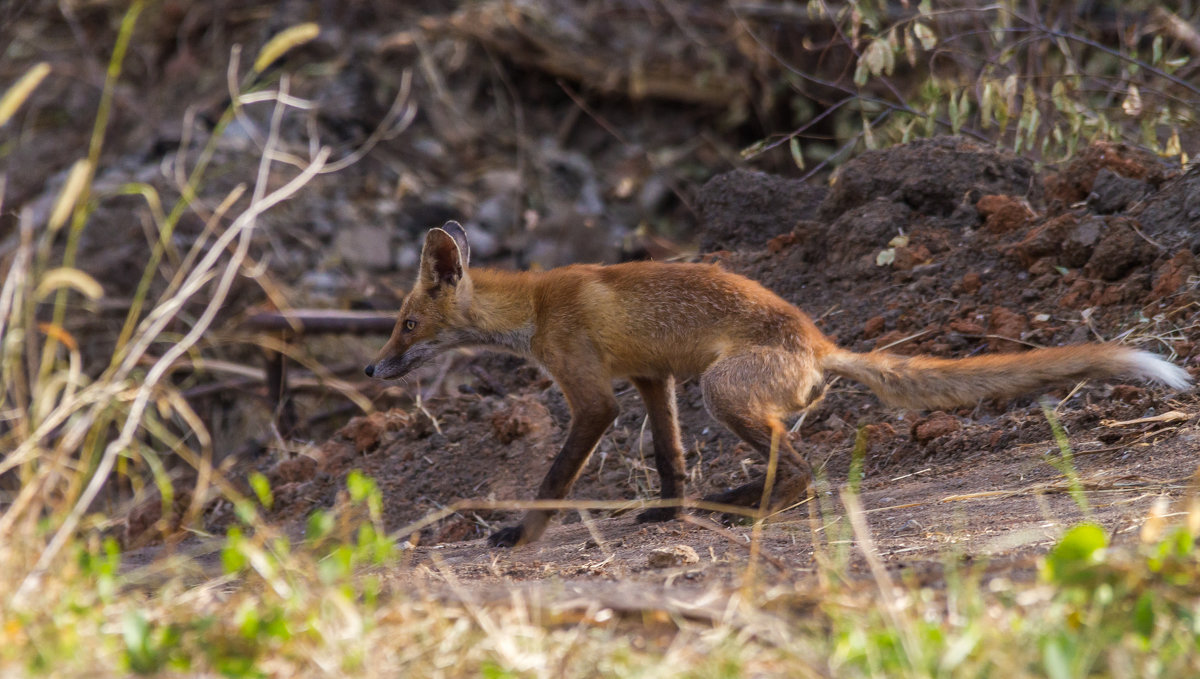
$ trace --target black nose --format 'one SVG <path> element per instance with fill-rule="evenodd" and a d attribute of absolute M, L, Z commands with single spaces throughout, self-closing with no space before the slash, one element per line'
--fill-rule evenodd
<path fill-rule="evenodd" d="M 374 364 L 369 364 L 364 369 L 364 373 L 369 377 L 374 376 L 375 368 Z"/>

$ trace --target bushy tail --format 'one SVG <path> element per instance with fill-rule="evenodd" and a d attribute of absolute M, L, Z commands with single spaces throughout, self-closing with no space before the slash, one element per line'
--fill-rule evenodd
<path fill-rule="evenodd" d="M 1191 385 L 1191 377 L 1185 370 L 1150 353 L 1115 344 L 1088 344 L 1073 346 L 1038 349 L 1021 353 L 988 355 L 959 359 L 944 359 L 925 356 L 908 357 L 882 352 L 858 353 L 837 349 L 822 357 L 822 367 L 827 371 L 865 384 L 887 405 L 917 409 L 949 407 L 972 404 L 983 398 L 1002 398 L 1020 395 L 1045 387 L 1084 379 L 1129 376 L 1160 383 L 1176 389 L 1184 389 Z"/>

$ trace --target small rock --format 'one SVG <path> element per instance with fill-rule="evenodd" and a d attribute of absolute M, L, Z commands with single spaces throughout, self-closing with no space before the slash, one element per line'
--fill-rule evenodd
<path fill-rule="evenodd" d="M 317 455 L 320 472 L 324 474 L 338 474 L 348 469 L 355 463 L 356 453 L 353 445 L 335 439 L 331 439 L 321 446 Z"/>
<path fill-rule="evenodd" d="M 671 547 L 657 548 L 651 551 L 647 560 L 648 566 L 652 568 L 665 568 L 697 563 L 700 559 L 693 547 L 686 545 L 676 545 Z"/>
<path fill-rule="evenodd" d="M 544 404 L 539 400 L 530 396 L 512 398 L 508 407 L 497 410 L 491 417 L 492 428 L 501 444 L 509 444 L 519 438 L 546 432 L 552 427 L 552 420 Z"/>
<path fill-rule="evenodd" d="M 989 320 L 989 334 L 1015 340 L 1021 339 L 1023 334 L 1029 327 L 1028 319 L 1024 315 L 996 305 L 992 310 Z M 991 350 L 999 353 L 1019 351 L 1024 347 L 1020 343 L 994 337 L 989 339 L 989 346 Z"/>
<path fill-rule="evenodd" d="M 1170 295 L 1181 289 L 1189 279 L 1197 274 L 1194 257 L 1189 249 L 1182 249 L 1169 260 L 1158 267 L 1154 274 L 1153 287 L 1150 298 L 1156 300 Z"/>
<path fill-rule="evenodd" d="M 930 262 L 932 256 L 928 248 L 920 244 L 912 246 L 899 247 L 895 248 L 895 258 L 893 264 L 893 269 L 903 271 L 911 270 L 916 267 Z"/>
<path fill-rule="evenodd" d="M 413 144 L 414 149 L 427 157 L 442 160 L 446 154 L 445 147 L 435 139 L 428 137 L 417 139 Z"/>
<path fill-rule="evenodd" d="M 309 271 L 302 275 L 299 286 L 304 289 L 314 298 L 334 301 L 345 289 L 345 281 L 340 275 L 325 271 Z"/>
<path fill-rule="evenodd" d="M 969 319 L 962 318 L 953 320 L 947 325 L 951 330 L 966 335 L 981 336 L 986 334 L 985 328 L 981 325 Z"/>
<path fill-rule="evenodd" d="M 1100 214 L 1110 214 L 1119 212 L 1147 195 L 1152 189 L 1149 183 L 1136 178 L 1122 176 L 1106 168 L 1101 168 L 1097 173 L 1094 181 L 1092 190 L 1087 199 L 1088 207 Z"/>
<path fill-rule="evenodd" d="M 510 231 L 520 218 L 520 206 L 516 193 L 506 192 L 486 198 L 481 202 L 475 212 L 474 220 L 482 230 L 491 231 Z M 469 229 L 472 250 L 476 251 L 475 236 L 477 230 Z"/>
<path fill-rule="evenodd" d="M 471 521 L 463 517 L 458 517 L 449 521 L 441 527 L 430 542 L 430 544 L 439 544 L 462 541 L 470 538 L 476 531 L 476 525 Z"/>
<path fill-rule="evenodd" d="M 1011 247 L 1010 252 L 1015 255 L 1023 267 L 1029 268 L 1039 259 L 1048 255 L 1056 255 L 1061 251 L 1063 242 L 1078 224 L 1078 218 L 1073 214 L 1067 213 L 1046 221 L 1028 230 L 1024 238 L 1018 243 Z"/>
<path fill-rule="evenodd" d="M 985 195 L 976 204 L 976 211 L 985 218 L 984 228 L 988 231 L 994 233 L 1007 233 L 1021 229 L 1032 215 L 1029 209 L 1019 200 L 1011 196 L 1003 195 Z"/>
<path fill-rule="evenodd" d="M 380 442 L 384 433 L 388 431 L 395 431 L 409 425 L 411 417 L 402 411 L 387 412 L 379 411 L 366 416 L 352 418 L 349 423 L 336 432 L 341 436 L 352 441 L 356 452 L 363 453 L 376 447 Z"/>
<path fill-rule="evenodd" d="M 866 321 L 863 328 L 862 335 L 863 339 L 870 339 L 879 335 L 885 329 L 885 319 L 881 316 L 875 316 Z"/>
<path fill-rule="evenodd" d="M 276 483 L 289 483 L 308 481 L 316 474 L 318 464 L 316 460 L 306 455 L 298 455 L 291 458 L 282 460 L 275 465 L 269 473 L 269 477 Z"/>
<path fill-rule="evenodd" d="M 869 457 L 886 450 L 894 444 L 895 437 L 896 433 L 894 428 L 888 423 L 877 423 L 868 425 L 864 429 L 864 433 L 866 445 L 866 450 L 863 452 Z"/>
<path fill-rule="evenodd" d="M 1112 392 L 1112 398 L 1130 404 L 1135 403 L 1143 398 L 1146 393 L 1145 389 L 1136 385 L 1118 384 L 1113 387 Z"/>
<path fill-rule="evenodd" d="M 1062 263 L 1069 267 L 1077 268 L 1082 266 L 1088 262 L 1106 226 L 1102 218 L 1094 217 L 1081 220 L 1064 240 L 1062 248 Z"/>
<path fill-rule="evenodd" d="M 1091 275 L 1107 281 L 1115 281 L 1123 277 L 1136 267 L 1149 261 L 1154 255 L 1153 249 L 1137 231 L 1133 221 L 1123 217 L 1109 217 L 1107 226 L 1087 263 L 1086 271 Z"/>
<path fill-rule="evenodd" d="M 396 269 L 403 271 L 413 270 L 418 267 L 420 256 L 420 252 L 419 248 L 412 244 L 405 244 L 398 248 L 397 251 L 394 264 Z"/>
<path fill-rule="evenodd" d="M 982 285 L 981 277 L 978 273 L 970 272 L 963 276 L 961 281 L 964 292 L 968 294 L 974 294 L 978 292 Z"/>
<path fill-rule="evenodd" d="M 924 444 L 941 437 L 957 431 L 962 427 L 958 419 L 946 412 L 939 411 L 932 413 L 927 417 L 916 421 L 912 427 L 912 436 L 919 443 Z"/>

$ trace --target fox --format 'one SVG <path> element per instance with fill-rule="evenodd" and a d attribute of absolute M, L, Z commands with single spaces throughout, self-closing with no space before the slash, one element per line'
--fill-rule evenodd
<path fill-rule="evenodd" d="M 469 267 L 470 249 L 465 229 L 456 221 L 429 230 L 423 244 L 416 281 L 403 302 L 390 337 L 364 373 L 380 380 L 398 379 L 448 349 L 472 346 L 501 350 L 532 359 L 552 377 L 565 396 L 571 415 L 566 439 L 536 492 L 539 500 L 565 499 L 600 439 L 619 414 L 613 380 L 626 379 L 636 388 L 647 410 L 663 506 L 646 509 L 636 516 L 638 522 L 665 522 L 678 517 L 685 490 L 685 465 L 675 396 L 677 381 L 698 378 L 707 412 L 767 461 L 775 460 L 773 484 L 765 476 L 704 498 L 705 502 L 748 507 L 786 508 L 807 495 L 812 479 L 810 464 L 786 437 L 785 418 L 804 410 L 823 395 L 826 375 L 840 376 L 866 385 L 885 405 L 913 409 L 943 409 L 976 403 L 982 399 L 1015 397 L 1041 388 L 1091 378 L 1134 377 L 1181 390 L 1192 386 L 1189 372 L 1153 354 L 1114 343 L 1094 343 L 954 359 L 873 351 L 859 354 L 839 347 L 821 332 L 809 316 L 762 285 L 716 264 L 644 261 L 608 265 L 576 264 L 533 273 Z M 487 538 L 492 547 L 516 547 L 541 538 L 554 512 L 540 508 L 527 511 L 518 524 L 500 529 Z"/>

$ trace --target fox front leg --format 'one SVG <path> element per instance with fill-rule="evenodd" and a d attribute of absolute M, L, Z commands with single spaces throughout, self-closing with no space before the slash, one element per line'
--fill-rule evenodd
<path fill-rule="evenodd" d="M 603 434 L 619 413 L 619 408 L 609 380 L 576 364 L 573 371 L 559 381 L 572 412 L 572 418 L 567 438 L 542 482 L 536 497 L 540 500 L 560 500 L 565 498 Z M 489 544 L 495 547 L 513 547 L 535 541 L 541 537 L 554 510 L 544 509 L 528 510 L 518 525 L 501 529 L 488 537 Z"/>

